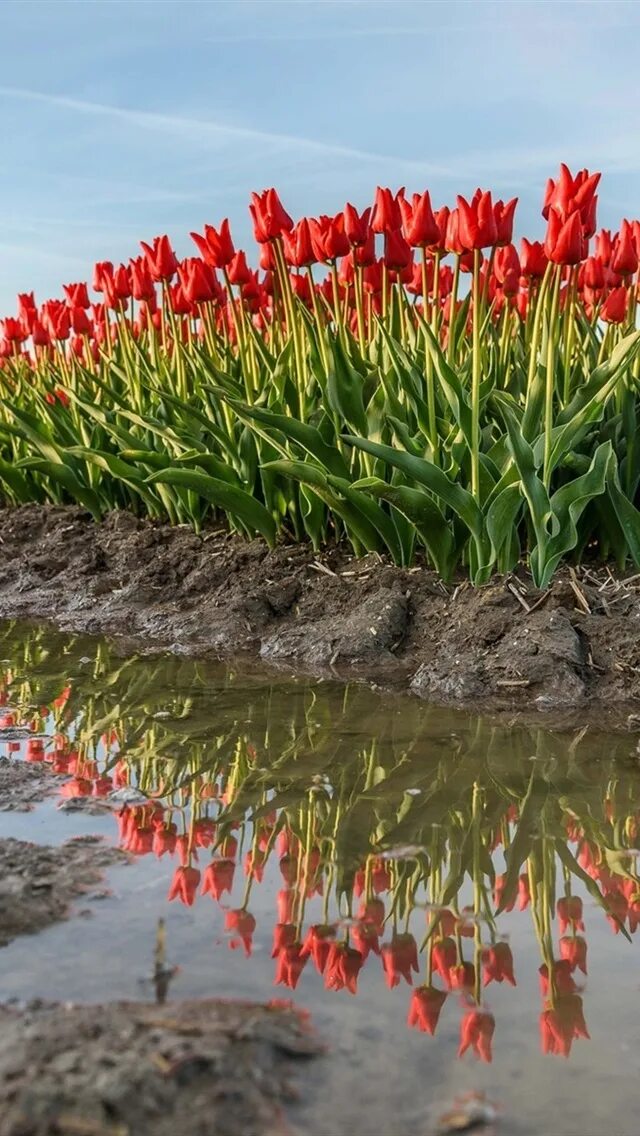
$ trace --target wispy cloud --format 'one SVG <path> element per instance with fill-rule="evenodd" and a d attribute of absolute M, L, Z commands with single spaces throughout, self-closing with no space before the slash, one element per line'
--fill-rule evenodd
<path fill-rule="evenodd" d="M 126 108 L 18 87 L 0 86 L 0 96 L 12 99 L 35 102 L 79 113 L 115 119 L 141 129 L 164 132 L 201 142 L 207 139 L 223 143 L 238 141 L 260 143 L 299 155 L 303 152 L 321 157 L 328 156 L 374 163 L 394 163 L 423 176 L 447 176 L 450 171 L 445 167 L 396 155 L 387 155 L 309 138 L 226 123 L 211 119 L 204 119 Z"/>

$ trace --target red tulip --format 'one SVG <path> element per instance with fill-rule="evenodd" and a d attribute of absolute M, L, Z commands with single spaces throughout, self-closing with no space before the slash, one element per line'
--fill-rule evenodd
<path fill-rule="evenodd" d="M 424 985 L 412 991 L 407 1021 L 408 1027 L 414 1027 L 434 1037 L 441 1011 L 447 997 L 447 993 L 432 986 Z"/>
<path fill-rule="evenodd" d="M 599 314 L 601 319 L 608 323 L 623 323 L 627 315 L 627 292 L 625 288 L 620 286 L 609 292 L 600 309 Z"/>
<path fill-rule="evenodd" d="M 261 244 L 274 240 L 293 229 L 293 221 L 285 210 L 275 189 L 271 187 L 260 194 L 252 193 L 249 207 L 254 223 L 254 232 L 256 241 Z"/>
<path fill-rule="evenodd" d="M 350 947 L 345 943 L 333 941 L 325 967 L 325 985 L 327 989 L 339 990 L 344 989 L 355 995 L 357 991 L 357 980 L 364 961 L 360 952 Z"/>
<path fill-rule="evenodd" d="M 212 300 L 216 296 L 219 286 L 214 276 L 213 270 L 208 264 L 196 257 L 184 259 L 178 266 L 178 275 L 181 287 L 187 302 L 191 305 Z"/>
<path fill-rule="evenodd" d="M 507 942 L 500 941 L 482 951 L 483 973 L 483 983 L 485 987 L 492 981 L 500 983 L 506 981 L 514 987 L 516 983 L 513 968 L 513 958 L 511 950 Z"/>
<path fill-rule="evenodd" d="M 152 246 L 144 242 L 140 242 L 147 265 L 152 279 L 157 282 L 171 280 L 177 271 L 177 259 L 168 236 L 162 235 L 154 238 Z"/>
<path fill-rule="evenodd" d="M 512 240 L 514 216 L 518 198 L 514 198 L 505 204 L 502 200 L 497 201 L 494 206 L 494 216 L 497 234 L 496 241 L 498 247 L 506 246 L 511 244 Z"/>
<path fill-rule="evenodd" d="M 37 318 L 37 310 L 35 302 L 34 293 L 26 293 L 18 294 L 17 299 L 17 308 L 18 318 L 23 325 L 32 332 L 34 323 Z"/>
<path fill-rule="evenodd" d="M 75 334 L 80 336 L 85 335 L 91 335 L 93 331 L 93 326 L 84 307 L 79 306 L 71 308 L 71 323 Z"/>
<path fill-rule="evenodd" d="M 502 286 L 505 295 L 516 295 L 519 289 L 519 284 L 521 269 L 520 260 L 515 248 L 511 243 L 496 249 L 494 261 L 494 269 L 495 277 Z"/>
<path fill-rule="evenodd" d="M 11 343 L 23 343 L 28 337 L 28 329 L 24 326 L 20 320 L 12 317 L 8 317 L 0 321 L 0 326 L 7 341 Z"/>
<path fill-rule="evenodd" d="M 203 260 L 212 269 L 222 269 L 231 263 L 236 254 L 230 231 L 229 221 L 225 218 L 221 223 L 219 231 L 207 223 L 204 228 L 204 236 L 194 232 L 189 233 L 197 247 Z"/>
<path fill-rule="evenodd" d="M 146 260 L 143 256 L 129 260 L 129 264 L 131 277 L 131 285 L 133 298 L 138 301 L 155 301 L 156 297 L 155 286 Z"/>
<path fill-rule="evenodd" d="M 104 279 L 111 280 L 113 276 L 113 262 L 105 261 L 103 262 L 97 262 L 94 267 L 92 286 L 94 291 L 100 292 L 104 291 Z"/>
<path fill-rule="evenodd" d="M 240 285 L 246 285 L 254 279 L 254 275 L 248 265 L 245 252 L 241 250 L 234 255 L 227 268 L 227 274 L 231 284 Z"/>
<path fill-rule="evenodd" d="M 563 935 L 569 926 L 576 930 L 584 930 L 583 915 L 583 907 L 582 900 L 577 896 L 565 896 L 559 898 L 556 906 L 556 910 L 560 925 L 560 934 Z"/>
<path fill-rule="evenodd" d="M 69 310 L 64 302 L 59 300 L 50 300 L 43 303 L 41 311 L 42 317 L 42 321 L 53 339 L 63 341 L 69 338 L 71 327 Z"/>
<path fill-rule="evenodd" d="M 387 268 L 393 270 L 400 270 L 405 268 L 412 263 L 412 252 L 410 246 L 399 231 L 390 231 L 385 233 L 384 244 L 384 252 L 383 261 Z"/>
<path fill-rule="evenodd" d="M 71 308 L 79 307 L 85 309 L 90 308 L 90 302 L 88 294 L 87 284 L 84 282 L 63 285 L 63 290 L 67 298 L 68 303 Z"/>
<path fill-rule="evenodd" d="M 541 1042 L 542 1053 L 569 1056 L 573 1040 L 577 1038 L 590 1039 L 584 1017 L 581 998 L 576 994 L 567 994 L 558 998 L 554 1005 L 547 1007 L 540 1016 Z"/>
<path fill-rule="evenodd" d="M 470 1047 L 480 1059 L 488 1063 L 492 1062 L 492 1040 L 495 1028 L 495 1021 L 493 1015 L 489 1012 L 471 1008 L 464 1016 L 461 1023 L 461 1039 L 458 1054 L 460 1058 Z"/>
<path fill-rule="evenodd" d="M 153 852 L 159 859 L 166 853 L 172 856 L 175 851 L 177 834 L 176 825 L 172 823 L 166 824 L 163 822 L 155 828 L 153 840 Z"/>
<path fill-rule="evenodd" d="M 292 989 L 296 988 L 301 974 L 308 957 L 301 957 L 301 945 L 297 942 L 293 942 L 280 950 L 277 956 L 276 976 L 273 984 L 282 984 Z"/>
<path fill-rule="evenodd" d="M 549 260 L 556 264 L 563 265 L 572 265 L 577 264 L 586 257 L 587 245 L 584 238 L 580 215 L 577 211 L 571 214 L 567 220 L 563 222 L 560 215 L 555 209 L 551 209 L 549 214 L 547 234 L 545 239 L 544 250 Z"/>
<path fill-rule="evenodd" d="M 301 958 L 312 957 L 317 970 L 320 974 L 324 973 L 335 934 L 335 929 L 332 925 L 316 924 L 309 928 L 300 953 Z"/>
<path fill-rule="evenodd" d="M 360 248 L 366 245 L 372 233 L 370 226 L 371 208 L 369 207 L 359 214 L 353 205 L 347 203 L 343 211 L 344 231 L 350 246 L 353 248 Z"/>
<path fill-rule="evenodd" d="M 203 876 L 202 895 L 210 894 L 217 902 L 225 892 L 232 892 L 235 864 L 233 860 L 221 858 L 212 860 L 205 870 Z"/>
<path fill-rule="evenodd" d="M 273 941 L 272 958 L 276 958 L 285 948 L 295 943 L 297 938 L 296 926 L 292 923 L 279 923 L 274 926 Z"/>
<path fill-rule="evenodd" d="M 587 944 L 585 939 L 580 936 L 577 935 L 573 936 L 564 936 L 560 938 L 559 946 L 562 959 L 568 962 L 572 972 L 578 969 L 587 975 Z"/>
<path fill-rule="evenodd" d="M 523 238 L 521 242 L 521 248 L 520 257 L 522 274 L 527 277 L 534 279 L 544 277 L 548 259 L 545 253 L 543 243 L 536 241 L 529 241 Z"/>
<path fill-rule="evenodd" d="M 472 962 L 462 962 L 450 968 L 448 983 L 449 988 L 454 991 L 472 991 L 475 986 L 475 968 Z"/>
<path fill-rule="evenodd" d="M 440 237 L 440 227 L 432 210 L 429 192 L 425 191 L 422 195 L 414 193 L 410 203 L 403 198 L 399 199 L 405 238 L 409 245 L 414 248 L 419 247 L 424 248 L 438 244 Z"/>
<path fill-rule="evenodd" d="M 452 938 L 447 937 L 436 942 L 433 947 L 432 954 L 433 967 L 447 986 L 449 986 L 451 969 L 456 965 L 457 957 L 456 944 Z"/>
<path fill-rule="evenodd" d="M 244 909 L 230 909 L 225 914 L 225 930 L 233 932 L 229 945 L 232 950 L 243 945 L 247 958 L 252 954 L 252 939 L 256 926 L 255 917 Z"/>
<path fill-rule="evenodd" d="M 623 220 L 620 229 L 615 245 L 611 265 L 612 270 L 622 276 L 634 275 L 638 268 L 638 254 L 631 225 L 627 220 Z"/>
<path fill-rule="evenodd" d="M 385 234 L 399 230 L 402 225 L 402 217 L 400 209 L 400 201 L 404 195 L 404 187 L 399 190 L 395 196 L 389 188 L 382 188 L 378 186 L 375 192 L 374 203 L 370 219 L 371 228 L 374 233 Z"/>
<path fill-rule="evenodd" d="M 381 956 L 387 985 L 390 989 L 398 985 L 402 976 L 409 985 L 413 984 L 411 970 L 418 972 L 417 946 L 414 937 L 408 933 L 394 934 L 390 942 L 382 945 Z"/>
<path fill-rule="evenodd" d="M 476 250 L 496 246 L 498 234 L 491 195 L 490 191 L 483 191 L 477 190 L 470 203 L 461 195 L 457 196 L 458 216 L 458 237 L 463 250 Z"/>
<path fill-rule="evenodd" d="M 192 906 L 194 902 L 197 889 L 200 879 L 200 872 L 195 868 L 188 866 L 181 866 L 176 869 L 168 896 L 168 900 L 179 898 L 184 905 Z"/>
<path fill-rule="evenodd" d="M 349 243 L 344 230 L 344 218 L 342 212 L 333 218 L 325 215 L 310 220 L 310 233 L 312 245 L 316 260 L 322 263 L 333 262 L 339 257 L 346 255 L 350 249 Z"/>
<path fill-rule="evenodd" d="M 300 268 L 312 265 L 323 259 L 324 255 L 318 256 L 316 246 L 312 237 L 311 222 L 306 218 L 302 218 L 291 232 L 284 232 L 283 238 L 285 258 L 290 266 Z"/>

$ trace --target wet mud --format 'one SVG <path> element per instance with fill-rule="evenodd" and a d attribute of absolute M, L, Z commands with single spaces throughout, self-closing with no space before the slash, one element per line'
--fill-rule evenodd
<path fill-rule="evenodd" d="M 35 1004 L 22 1008 L 0 1006 L 0 1136 L 142 1136 L 143 1132 L 163 1136 L 283 1136 L 290 1131 L 282 1113 L 282 1104 L 296 1095 L 289 1078 L 295 1064 L 320 1052 L 320 1046 L 301 1015 L 288 1008 L 206 1000 L 195 1002 L 175 1002 L 165 1007 L 138 1003 L 116 1003 L 98 1006 Z"/>

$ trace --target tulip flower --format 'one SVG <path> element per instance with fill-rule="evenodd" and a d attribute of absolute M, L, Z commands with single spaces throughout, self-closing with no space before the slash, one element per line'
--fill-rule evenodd
<path fill-rule="evenodd" d="M 474 990 L 476 977 L 474 965 L 470 962 L 463 961 L 451 967 L 449 972 L 448 981 L 449 988 L 453 991 L 470 991 Z"/>
<path fill-rule="evenodd" d="M 225 892 L 231 892 L 235 870 L 235 862 L 230 859 L 221 858 L 212 860 L 203 873 L 202 895 L 209 894 L 218 902 Z"/>
<path fill-rule="evenodd" d="M 373 898 L 361 904 L 358 911 L 358 919 L 364 923 L 371 924 L 379 935 L 383 932 L 385 916 L 385 906 L 383 901 L 378 898 Z"/>
<path fill-rule="evenodd" d="M 200 872 L 195 868 L 188 866 L 181 866 L 176 869 L 168 895 L 169 902 L 179 897 L 181 902 L 187 906 L 192 906 L 194 902 L 197 889 L 200 879 Z"/>
<path fill-rule="evenodd" d="M 150 275 L 154 281 L 158 282 L 171 280 L 177 271 L 177 259 L 168 236 L 162 235 L 155 238 L 151 246 L 144 241 L 140 242 Z"/>
<path fill-rule="evenodd" d="M 389 188 L 382 188 L 378 186 L 375 192 L 374 204 L 371 212 L 370 223 L 373 232 L 379 234 L 385 234 L 399 230 L 402 225 L 402 216 L 400 208 L 400 201 L 404 196 L 404 186 L 399 190 L 395 196 Z"/>
<path fill-rule="evenodd" d="M 521 259 L 521 270 L 523 275 L 532 279 L 540 279 L 544 276 L 548 261 L 543 244 L 537 241 L 530 241 L 524 238 L 521 242 L 520 261 Z"/>
<path fill-rule="evenodd" d="M 71 307 L 71 323 L 73 330 L 76 335 L 91 335 L 93 331 L 93 326 L 83 306 Z"/>
<path fill-rule="evenodd" d="M 383 261 L 387 268 L 394 270 L 401 270 L 411 264 L 412 258 L 412 254 L 410 246 L 399 231 L 390 231 L 385 233 L 384 242 L 384 252 Z"/>
<path fill-rule="evenodd" d="M 600 309 L 599 315 L 602 320 L 608 323 L 620 324 L 624 322 L 627 316 L 627 292 L 625 288 L 620 286 L 609 292 Z"/>
<path fill-rule="evenodd" d="M 343 215 L 344 231 L 351 248 L 360 248 L 368 243 L 371 232 L 370 225 L 371 207 L 365 209 L 360 215 L 352 204 L 348 203 L 344 206 Z"/>
<path fill-rule="evenodd" d="M 166 853 L 172 856 L 175 851 L 177 833 L 175 824 L 171 823 L 165 824 L 164 822 L 155 828 L 153 839 L 153 852 L 159 859 Z"/>
<path fill-rule="evenodd" d="M 513 958 L 510 946 L 505 941 L 500 941 L 485 949 L 482 954 L 483 972 L 483 985 L 486 986 L 493 981 L 500 983 L 505 981 L 514 986 L 516 985 L 513 967 Z"/>
<path fill-rule="evenodd" d="M 49 300 L 44 303 L 41 310 L 42 316 L 42 321 L 52 338 L 61 341 L 68 339 L 70 334 L 71 328 L 70 313 L 68 308 L 63 301 L 55 300 Z"/>
<path fill-rule="evenodd" d="M 510 245 L 512 241 L 513 227 L 515 210 L 518 202 L 518 198 L 514 198 L 505 204 L 501 199 L 494 204 L 494 217 L 496 228 L 496 243 L 497 247 L 502 247 Z"/>
<path fill-rule="evenodd" d="M 340 213 L 333 217 L 323 215 L 319 218 L 311 218 L 310 223 L 310 234 L 315 260 L 321 263 L 331 263 L 336 261 L 339 257 L 347 255 L 350 250 L 349 242 L 344 229 L 344 215 Z"/>
<path fill-rule="evenodd" d="M 225 218 L 221 223 L 219 231 L 207 223 L 204 228 L 204 236 L 192 231 L 190 235 L 197 247 L 203 260 L 210 268 L 219 269 L 227 267 L 233 260 L 236 254 L 230 231 L 229 221 Z"/>
<path fill-rule="evenodd" d="M 178 265 L 178 276 L 183 293 L 189 304 L 207 302 L 215 298 L 217 291 L 216 283 L 213 271 L 204 261 L 195 257 L 183 259 Z"/>
<path fill-rule="evenodd" d="M 465 251 L 478 250 L 496 245 L 498 233 L 490 191 L 483 191 L 477 190 L 470 203 L 459 194 L 457 198 L 458 218 L 458 237 L 461 248 Z"/>
<path fill-rule="evenodd" d="M 584 1017 L 581 998 L 576 994 L 565 994 L 557 999 L 554 1005 L 548 1005 L 540 1016 L 541 1046 L 543 1054 L 569 1056 L 573 1040 L 579 1038 L 590 1039 Z"/>
<path fill-rule="evenodd" d="M 553 961 L 553 985 L 559 994 L 568 994 L 576 991 L 577 987 L 572 976 L 572 967 L 569 961 L 565 958 Z M 546 997 L 549 991 L 550 984 L 549 977 L 549 970 L 547 964 L 542 964 L 539 969 L 541 994 Z"/>
<path fill-rule="evenodd" d="M 74 308 L 80 307 L 87 310 L 90 306 L 87 285 L 85 282 L 78 283 L 64 284 L 63 289 L 68 301 L 69 307 Z"/>
<path fill-rule="evenodd" d="M 451 938 L 447 937 L 439 940 L 434 944 L 432 952 L 432 959 L 434 970 L 438 973 L 445 984 L 449 987 L 451 969 L 456 965 L 457 959 L 457 953 L 455 941 Z"/>
<path fill-rule="evenodd" d="M 416 941 L 410 933 L 403 934 L 394 934 L 390 942 L 382 945 L 381 950 L 381 956 L 387 985 L 390 989 L 398 985 L 402 976 L 409 985 L 413 985 L 412 971 L 419 972 Z"/>
<path fill-rule="evenodd" d="M 325 970 L 335 933 L 335 929 L 332 925 L 317 924 L 310 927 L 308 931 L 300 952 L 301 958 L 312 957 L 318 973 L 323 974 Z"/>
<path fill-rule="evenodd" d="M 132 297 L 138 301 L 154 301 L 156 298 L 155 286 L 145 258 L 141 256 L 130 260 L 129 265 L 131 277 Z"/>
<path fill-rule="evenodd" d="M 274 928 L 272 953 L 271 957 L 275 958 L 280 954 L 282 950 L 296 942 L 297 936 L 296 926 L 292 923 L 277 923 Z"/>
<path fill-rule="evenodd" d="M 488 1063 L 492 1062 L 492 1040 L 495 1028 L 495 1019 L 491 1013 L 477 1009 L 470 1009 L 464 1016 L 461 1023 L 461 1038 L 457 1056 L 462 1056 L 468 1049 L 472 1049 L 475 1054 L 483 1061 Z"/>
<path fill-rule="evenodd" d="M 261 244 L 274 240 L 293 229 L 293 221 L 284 208 L 275 189 L 271 187 L 260 194 L 254 192 L 251 196 L 251 202 L 249 207 L 254 223 L 254 233 L 256 241 Z"/>
<path fill-rule="evenodd" d="M 232 932 L 232 936 L 229 943 L 230 948 L 235 950 L 243 945 L 246 957 L 250 957 L 252 952 L 252 939 L 256 926 L 256 921 L 254 916 L 244 909 L 232 909 L 225 912 L 225 930 Z"/>
<path fill-rule="evenodd" d="M 440 228 L 431 206 L 430 194 L 426 191 L 422 194 L 414 193 L 410 203 L 402 197 L 399 202 L 403 225 L 404 235 L 407 242 L 413 248 L 425 248 L 437 245 L 440 239 Z"/>
<path fill-rule="evenodd" d="M 587 975 L 587 944 L 585 939 L 579 935 L 561 937 L 559 942 L 561 958 L 569 963 L 572 972 L 578 969 Z"/>
<path fill-rule="evenodd" d="M 357 980 L 364 961 L 360 952 L 343 942 L 334 941 L 331 945 L 325 968 L 325 985 L 327 989 L 339 990 L 344 989 L 355 995 L 357 991 Z"/>
<path fill-rule="evenodd" d="M 99 292 L 104 292 L 104 281 L 112 279 L 114 270 L 112 261 L 104 261 L 102 262 L 97 262 L 94 267 L 92 286 L 94 291 Z"/>
<path fill-rule="evenodd" d="M 306 218 L 302 218 L 292 230 L 283 234 L 283 239 L 285 258 L 289 266 L 297 268 L 308 267 L 324 259 L 324 255 L 318 256 L 317 248 L 312 236 L 311 222 Z"/>
<path fill-rule="evenodd" d="M 17 312 L 20 323 L 25 327 L 32 331 L 34 322 L 37 318 L 37 309 L 35 301 L 34 292 L 17 294 Z"/>
<path fill-rule="evenodd" d="M 0 326 L 7 341 L 11 343 L 23 343 L 28 337 L 28 329 L 24 326 L 20 320 L 12 317 L 8 317 L 0 322 Z"/>
<path fill-rule="evenodd" d="M 447 998 L 447 993 L 429 985 L 424 985 L 412 991 L 407 1021 L 408 1026 L 416 1028 L 434 1037 L 442 1008 Z"/>
<path fill-rule="evenodd" d="M 622 276 L 634 275 L 638 269 L 639 261 L 632 228 L 628 220 L 623 220 L 620 229 L 614 248 L 611 264 L 612 270 Z"/>
<path fill-rule="evenodd" d="M 566 896 L 558 898 L 556 910 L 560 926 L 560 934 L 564 935 L 569 926 L 575 930 L 584 930 L 583 915 L 583 907 L 582 900 L 577 896 Z"/>
<path fill-rule="evenodd" d="M 281 948 L 277 955 L 276 976 L 273 984 L 282 984 L 293 990 L 297 985 L 308 956 L 302 957 L 301 952 L 301 946 L 299 942 L 293 942 Z"/>
<path fill-rule="evenodd" d="M 586 257 L 587 246 L 584 238 L 580 215 L 577 211 L 572 213 L 564 223 L 556 209 L 550 209 L 547 233 L 544 245 L 545 254 L 554 264 L 563 265 L 572 265 L 577 264 Z"/>

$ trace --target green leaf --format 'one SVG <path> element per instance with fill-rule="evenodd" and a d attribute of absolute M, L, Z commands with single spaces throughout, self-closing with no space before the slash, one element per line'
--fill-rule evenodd
<path fill-rule="evenodd" d="M 451 528 L 435 501 L 423 491 L 406 486 L 390 484 L 378 478 L 364 478 L 352 485 L 352 489 L 384 499 L 391 504 L 411 522 L 427 549 L 436 569 L 445 581 L 450 579 L 454 565 L 453 560 L 455 544 Z"/>
<path fill-rule="evenodd" d="M 156 472 L 146 479 L 148 484 L 162 483 L 177 486 L 194 492 L 198 495 L 239 520 L 251 530 L 261 533 L 272 548 L 275 544 L 276 536 L 276 527 L 274 519 L 264 506 L 244 490 L 206 474 L 173 466 Z"/>

